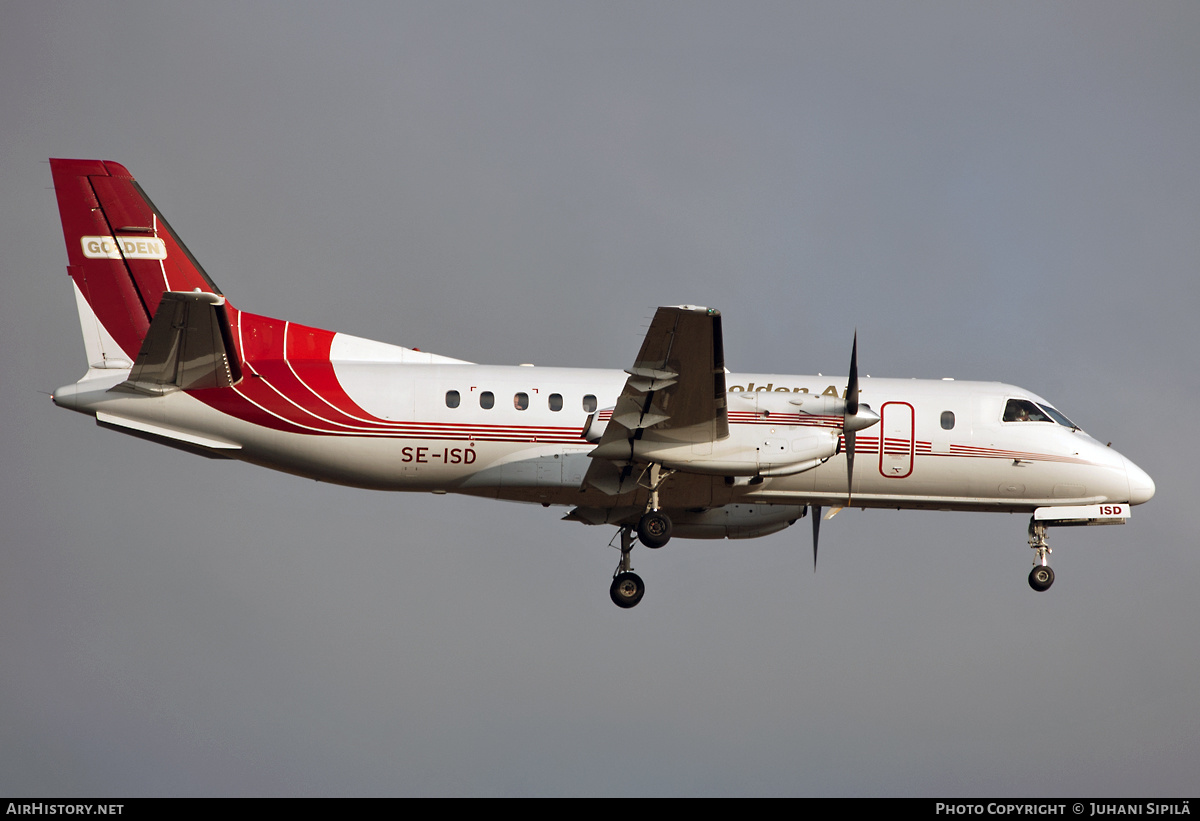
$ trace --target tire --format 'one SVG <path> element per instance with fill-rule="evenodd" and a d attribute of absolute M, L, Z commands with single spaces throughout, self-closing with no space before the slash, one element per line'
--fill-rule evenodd
<path fill-rule="evenodd" d="M 1028 579 L 1030 587 L 1034 590 L 1040 592 L 1048 590 L 1053 583 L 1055 578 L 1054 571 L 1048 566 L 1037 565 L 1032 570 L 1029 575 Z"/>
<path fill-rule="evenodd" d="M 645 592 L 643 580 L 633 572 L 622 572 L 615 577 L 610 588 L 610 596 L 613 602 L 619 607 L 626 609 L 636 606 L 641 600 Z"/>
<path fill-rule="evenodd" d="M 670 518 L 659 511 L 651 511 L 642 516 L 638 523 L 637 530 L 639 541 L 648 548 L 657 549 L 667 544 L 671 538 L 672 526 Z"/>

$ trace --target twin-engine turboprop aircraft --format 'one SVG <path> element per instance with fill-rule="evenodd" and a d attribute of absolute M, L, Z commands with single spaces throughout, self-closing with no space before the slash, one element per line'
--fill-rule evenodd
<path fill-rule="evenodd" d="M 565 519 L 617 526 L 621 555 L 609 593 L 617 606 L 634 607 L 645 591 L 629 560 L 635 542 L 657 549 L 673 538 L 749 538 L 774 533 L 811 514 L 815 568 L 821 511 L 845 506 L 1029 513 L 1029 544 L 1036 552 L 1029 583 L 1037 591 L 1053 584 L 1046 528 L 1059 525 L 1122 524 L 1156 490 L 1149 476 L 1126 458 L 1083 432 L 1048 402 L 1024 389 L 999 383 L 858 378 L 856 340 L 846 384 L 820 377 L 726 372 L 719 311 L 689 305 L 658 308 L 631 368 L 621 371 L 481 365 L 238 311 L 225 298 L 124 167 L 104 160 L 50 160 L 89 366 L 83 378 L 54 392 L 54 403 L 95 417 L 98 425 L 212 458 L 238 459 L 319 480 L 366 488 L 462 494 L 571 507 Z"/>

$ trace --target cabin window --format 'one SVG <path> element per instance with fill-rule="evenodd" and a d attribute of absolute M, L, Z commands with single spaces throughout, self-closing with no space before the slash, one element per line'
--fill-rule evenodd
<path fill-rule="evenodd" d="M 484 409 L 491 409 L 494 405 L 494 394 L 489 391 L 485 391 L 480 394 L 480 406 Z"/>
<path fill-rule="evenodd" d="M 527 393 L 519 392 L 514 395 L 514 400 L 513 400 L 515 409 L 520 410 L 526 410 L 529 406 L 529 398 Z"/>
<path fill-rule="evenodd" d="M 942 412 L 940 419 L 941 427 L 946 430 L 953 430 L 955 423 L 955 414 L 951 411 L 947 410 Z"/>
<path fill-rule="evenodd" d="M 563 404 L 563 399 L 561 395 L 562 394 L 554 393 L 548 397 L 548 406 L 551 411 L 557 412 L 562 410 Z"/>
<path fill-rule="evenodd" d="M 1003 416 L 1003 422 L 1051 422 L 1050 417 L 1031 401 L 1020 399 L 1008 399 Z"/>
<path fill-rule="evenodd" d="M 597 408 L 597 398 L 593 395 L 589 394 L 583 397 L 582 405 L 583 409 L 586 413 L 594 413 Z"/>
<path fill-rule="evenodd" d="M 457 408 L 460 404 L 460 393 L 456 390 L 451 390 L 446 392 L 445 400 L 447 408 Z"/>

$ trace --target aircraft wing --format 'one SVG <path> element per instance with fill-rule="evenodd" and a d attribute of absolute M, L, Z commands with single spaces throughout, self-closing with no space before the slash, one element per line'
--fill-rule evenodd
<path fill-rule="evenodd" d="M 658 308 L 627 379 L 597 448 L 590 453 L 592 460 L 583 483 L 613 495 L 633 490 L 634 440 L 655 441 L 679 445 L 711 443 L 729 436 L 720 312 L 714 309 L 686 305 Z"/>

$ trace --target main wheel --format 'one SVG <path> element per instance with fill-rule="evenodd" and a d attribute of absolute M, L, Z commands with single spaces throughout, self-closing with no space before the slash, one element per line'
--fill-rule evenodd
<path fill-rule="evenodd" d="M 1050 566 L 1037 565 L 1031 571 L 1028 578 L 1029 584 L 1033 590 L 1041 592 L 1050 588 L 1053 583 L 1055 578 L 1054 572 Z"/>
<path fill-rule="evenodd" d="M 644 585 L 642 579 L 633 572 L 622 572 L 615 577 L 610 588 L 610 597 L 617 606 L 627 609 L 636 606 L 641 600 L 644 594 Z"/>
<path fill-rule="evenodd" d="M 659 548 L 667 544 L 671 537 L 672 525 L 670 518 L 659 511 L 650 511 L 642 516 L 637 527 L 637 531 L 640 542 L 649 548 Z"/>

